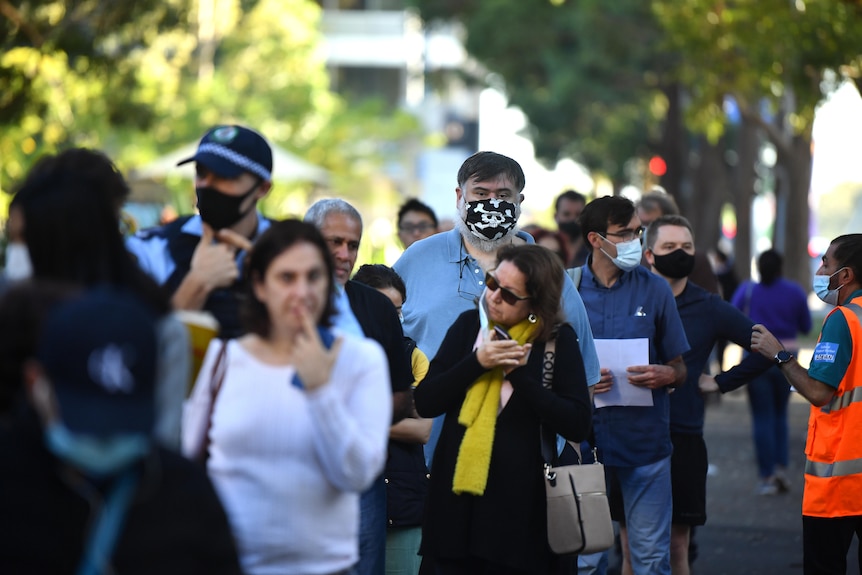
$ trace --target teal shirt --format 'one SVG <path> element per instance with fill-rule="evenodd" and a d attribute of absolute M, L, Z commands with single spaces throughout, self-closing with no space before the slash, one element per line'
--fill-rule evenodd
<path fill-rule="evenodd" d="M 849 327 L 843 314 L 839 312 L 833 312 L 827 317 L 821 330 L 820 340 L 816 345 L 810 363 L 808 371 L 809 376 L 830 386 L 837 389 L 845 374 L 851 360 L 853 344 Z M 862 289 L 851 293 L 850 300 L 862 296 Z"/>

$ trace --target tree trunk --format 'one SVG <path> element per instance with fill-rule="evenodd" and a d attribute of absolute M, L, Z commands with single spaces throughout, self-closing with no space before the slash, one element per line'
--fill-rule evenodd
<path fill-rule="evenodd" d="M 684 125 L 681 90 L 679 84 L 673 84 L 663 89 L 668 102 L 668 109 L 665 121 L 659 150 L 667 166 L 667 173 L 661 178 L 660 182 L 667 192 L 677 200 L 681 208 L 685 201 L 682 184 L 687 175 L 687 133 Z"/>
<path fill-rule="evenodd" d="M 774 245 L 784 256 L 784 276 L 798 283 L 806 289 L 811 283 L 811 260 L 808 253 L 808 246 L 810 226 L 810 216 L 809 197 L 812 159 L 809 138 L 795 135 L 792 139 L 776 146 L 778 151 L 777 164 L 786 176 L 784 185 L 779 188 L 778 203 L 776 218 L 776 235 Z"/>
<path fill-rule="evenodd" d="M 693 178 L 694 191 L 690 208 L 682 212 L 690 220 L 695 233 L 695 241 L 698 251 L 705 252 L 715 246 L 719 237 L 721 208 L 725 202 L 728 186 L 727 173 L 724 160 L 724 139 L 713 145 L 702 135 L 699 139 L 699 149 L 700 161 Z"/>
<path fill-rule="evenodd" d="M 739 131 L 738 156 L 735 184 L 733 190 L 737 229 L 734 244 L 734 270 L 741 281 L 750 278 L 751 273 L 752 243 L 752 204 L 755 192 L 755 184 L 757 177 L 754 167 L 757 159 L 760 142 L 759 130 L 757 125 L 743 118 Z"/>

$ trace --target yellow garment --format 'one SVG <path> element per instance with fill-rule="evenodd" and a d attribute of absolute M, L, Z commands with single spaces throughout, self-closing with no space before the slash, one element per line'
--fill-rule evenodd
<path fill-rule="evenodd" d="M 414 347 L 411 357 L 411 361 L 412 373 L 414 377 L 414 381 L 412 385 L 414 388 L 423 381 L 429 369 L 430 365 L 428 358 L 418 347 Z"/>
<path fill-rule="evenodd" d="M 500 391 L 504 376 L 502 367 L 496 367 L 480 376 L 468 390 L 460 411 L 458 421 L 467 428 L 460 446 L 453 479 L 453 493 L 460 494 L 483 495 L 487 482 L 500 399 Z M 521 345 L 532 341 L 542 322 L 530 323 L 526 318 L 509 330 L 510 336 Z"/>

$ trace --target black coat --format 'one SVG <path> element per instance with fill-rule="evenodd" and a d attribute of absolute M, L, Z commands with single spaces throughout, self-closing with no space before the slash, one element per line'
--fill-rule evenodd
<path fill-rule="evenodd" d="M 237 574 L 241 573 L 233 540 L 225 513 L 205 472 L 201 467 L 168 450 L 156 448 L 142 467 L 143 473 L 114 552 L 112 564 L 116 573 L 123 575 Z M 0 574 L 75 574 L 83 552 L 91 510 L 90 503 L 63 479 L 63 466 L 43 445 L 42 433 L 33 413 L 12 428 L 0 431 Z M 96 486 L 96 500 L 100 490 Z"/>
<path fill-rule="evenodd" d="M 515 390 L 497 419 L 488 479 L 484 496 L 456 495 L 451 490 L 457 456 L 465 429 L 457 420 L 468 387 L 485 371 L 472 350 L 479 328 L 478 311 L 469 311 L 462 314 L 449 329 L 423 383 L 414 392 L 417 411 L 423 417 L 434 417 L 445 414 L 445 421 L 434 454 L 429 495 L 423 524 L 422 555 L 453 559 L 474 557 L 533 573 L 547 573 L 552 554 L 547 544 L 545 492 L 542 475 L 540 424 L 572 441 L 587 439 L 591 422 L 591 405 L 583 363 L 575 332 L 568 324 L 561 327 L 557 338 L 552 390 L 544 388 L 541 381 L 544 344 L 535 343 L 526 366 L 511 371 L 508 378 Z"/>
<path fill-rule="evenodd" d="M 373 339 L 381 345 L 387 357 L 391 381 L 392 392 L 409 391 L 413 380 L 412 370 L 409 357 L 405 352 L 403 331 L 395 308 L 387 297 L 373 288 L 361 283 L 351 280 L 344 285 L 351 308 L 366 337 Z"/>

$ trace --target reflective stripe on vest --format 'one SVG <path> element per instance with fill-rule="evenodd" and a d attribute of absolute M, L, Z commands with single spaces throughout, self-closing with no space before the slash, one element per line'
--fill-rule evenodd
<path fill-rule="evenodd" d="M 841 461 L 831 464 L 815 462 L 810 460 L 806 460 L 804 473 L 806 474 L 825 478 L 859 474 L 862 473 L 862 459 L 856 459 L 852 460 Z"/>

